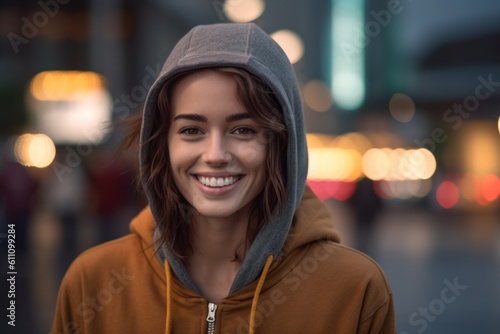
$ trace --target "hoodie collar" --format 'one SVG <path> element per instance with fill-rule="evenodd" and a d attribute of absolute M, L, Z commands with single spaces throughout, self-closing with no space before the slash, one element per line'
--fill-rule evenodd
<path fill-rule="evenodd" d="M 310 244 L 318 241 L 327 240 L 333 242 L 339 243 L 340 239 L 336 230 L 334 229 L 329 210 L 324 203 L 317 198 L 309 187 L 306 185 L 302 199 L 296 211 L 288 237 L 283 247 L 279 257 L 276 258 L 270 267 L 269 273 L 264 291 L 278 282 L 281 278 L 280 272 L 282 265 L 286 265 L 290 260 L 294 260 L 296 252 Z M 133 219 L 130 225 L 131 231 L 139 237 L 143 248 L 147 253 L 147 257 L 156 274 L 165 282 L 165 270 L 159 260 L 154 254 L 155 250 L 152 246 L 154 242 L 153 235 L 155 228 L 155 224 L 153 216 L 149 206 L 141 211 L 136 218 Z M 228 295 L 229 299 L 243 300 L 251 297 L 256 287 L 254 283 L 235 293 Z M 175 291 L 191 297 L 196 297 L 196 291 L 183 288 Z"/>

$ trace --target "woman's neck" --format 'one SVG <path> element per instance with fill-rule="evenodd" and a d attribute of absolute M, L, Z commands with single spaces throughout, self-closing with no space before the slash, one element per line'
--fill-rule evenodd
<path fill-rule="evenodd" d="M 208 261 L 225 261 L 226 258 L 234 259 L 235 250 L 246 238 L 247 221 L 235 221 L 231 219 L 208 219 L 204 218 L 194 223 L 193 233 L 193 237 L 192 241 L 195 255 L 203 256 Z"/>
<path fill-rule="evenodd" d="M 191 277 L 204 296 L 209 300 L 213 302 L 218 302 L 228 294 L 233 281 L 242 263 L 234 259 L 237 251 L 240 255 L 244 250 L 248 220 L 248 215 L 239 215 L 239 217 L 218 218 L 198 217 L 192 222 L 193 226 L 192 242 L 193 246 L 193 251 L 192 255 L 188 257 L 187 265 L 187 269 Z"/>

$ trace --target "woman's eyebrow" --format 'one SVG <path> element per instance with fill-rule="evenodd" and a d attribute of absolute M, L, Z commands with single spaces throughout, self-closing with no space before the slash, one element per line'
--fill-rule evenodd
<path fill-rule="evenodd" d="M 196 121 L 203 122 L 207 123 L 207 119 L 205 116 L 197 114 L 181 114 L 174 117 L 173 120 L 174 121 L 181 119 Z"/>
<path fill-rule="evenodd" d="M 206 123 L 208 121 L 206 117 L 202 115 L 198 114 L 181 114 L 174 117 L 173 120 L 174 121 L 181 119 L 189 120 L 193 121 L 204 122 Z M 241 120 L 251 118 L 250 114 L 246 113 L 240 113 L 229 115 L 226 118 L 226 122 L 232 122 Z"/>
<path fill-rule="evenodd" d="M 237 121 L 245 119 L 251 118 L 250 114 L 246 113 L 241 113 L 229 115 L 226 117 L 226 121 L 229 122 Z"/>

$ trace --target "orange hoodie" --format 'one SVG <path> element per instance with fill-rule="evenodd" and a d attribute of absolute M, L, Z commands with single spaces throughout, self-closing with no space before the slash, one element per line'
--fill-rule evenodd
<path fill-rule="evenodd" d="M 110 334 L 139 333 L 290 333 L 391 334 L 396 332 L 392 297 L 390 288 L 379 266 L 367 256 L 357 251 L 338 244 L 338 236 L 332 225 L 331 218 L 325 205 L 307 187 L 293 218 L 292 226 L 282 250 L 282 254 L 276 258 L 270 256 L 259 278 L 249 285 L 227 296 L 217 305 L 208 303 L 206 299 L 186 287 L 171 274 L 168 265 L 163 266 L 152 247 L 155 224 L 149 208 L 144 209 L 131 223 L 132 234 L 93 248 L 80 255 L 69 268 L 61 284 L 53 326 L 51 334 L 68 333 Z"/>

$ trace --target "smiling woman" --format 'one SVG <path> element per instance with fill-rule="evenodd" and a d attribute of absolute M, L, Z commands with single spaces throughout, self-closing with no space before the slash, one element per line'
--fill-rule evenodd
<path fill-rule="evenodd" d="M 282 148 L 286 146 L 287 134 L 279 104 L 271 89 L 260 79 L 242 69 L 224 67 L 186 72 L 165 83 L 158 97 L 158 103 L 149 148 L 153 154 L 146 157 L 142 170 L 142 178 L 158 186 L 152 188 L 160 190 L 151 194 L 152 200 L 156 203 L 159 216 L 166 218 L 159 221 L 165 222 L 160 242 L 165 242 L 170 251 L 181 257 L 187 257 L 192 251 L 190 224 L 173 224 L 186 216 L 186 207 L 190 218 L 203 207 L 193 205 L 195 201 L 207 209 L 225 211 L 218 214 L 230 221 L 236 217 L 227 216 L 235 204 L 245 208 L 245 214 L 238 221 L 245 225 L 246 234 L 235 257 L 241 259 L 258 232 L 271 218 L 273 208 L 277 205 L 283 210 L 286 181 L 286 154 L 282 154 Z M 216 177 L 231 177 L 239 181 L 233 186 L 220 189 L 202 186 L 202 177 L 207 182 L 219 182 Z M 190 169 L 183 174 L 175 168 L 184 161 Z M 179 208 L 177 204 L 180 198 L 184 205 Z M 162 188 L 163 183 L 169 186 L 167 190 Z M 167 141 L 162 140 L 167 132 Z M 196 163 L 188 159 L 198 159 Z M 264 184 L 263 178 L 270 180 Z M 245 200 L 244 206 L 238 203 Z M 138 121 L 136 127 L 141 125 Z"/>
<path fill-rule="evenodd" d="M 69 268 L 61 285 L 52 332 L 117 333 L 299 333 L 395 334 L 392 293 L 383 273 L 375 262 L 361 253 L 340 245 L 327 208 L 305 184 L 307 173 L 307 150 L 301 99 L 293 68 L 284 52 L 272 38 L 254 24 L 217 24 L 194 27 L 175 47 L 149 93 L 142 114 L 130 119 L 131 131 L 126 143 L 139 143 L 140 179 L 150 204 L 131 223 L 132 234 L 96 247 L 80 255 Z M 127 284 L 120 292 L 105 299 L 94 318 L 85 317 L 81 305 L 92 298 L 102 299 L 102 286 L 115 279 L 117 271 L 127 278 Z"/>
<path fill-rule="evenodd" d="M 179 81 L 173 91 L 170 114 L 173 121 L 170 126 L 167 137 L 169 157 L 174 182 L 181 195 L 192 207 L 196 214 L 191 219 L 194 229 L 200 232 L 193 234 L 204 236 L 218 233 L 220 226 L 224 226 L 229 230 L 239 231 L 240 236 L 233 238 L 232 243 L 226 243 L 230 248 L 239 250 L 236 255 L 236 259 L 242 259 L 253 238 L 266 220 L 251 215 L 254 200 L 264 188 L 266 176 L 272 174 L 265 169 L 266 145 L 260 141 L 258 134 L 264 131 L 251 117 L 238 97 L 236 81 L 233 76 L 213 70 L 204 70 L 195 72 L 184 77 Z M 190 258 L 188 270 L 200 289 L 217 301 L 223 298 L 229 292 L 230 280 L 217 296 L 209 286 L 204 287 L 206 280 L 199 272 L 203 266 L 211 267 L 214 263 L 210 263 L 192 251 L 186 255 Z M 207 238 L 192 238 L 189 242 L 198 249 L 205 246 L 208 250 L 213 247 L 205 245 Z M 245 240 L 243 249 L 237 249 L 241 240 Z M 237 261 L 232 267 L 238 269 Z M 237 271 L 232 272 L 233 280 Z M 178 246 L 186 248 L 189 244 Z M 217 276 L 217 271 L 210 276 Z M 277 191 L 284 192 L 284 188 Z"/>
<path fill-rule="evenodd" d="M 286 156 L 280 155 L 278 149 L 286 144 L 286 129 L 276 100 L 270 90 L 261 83 L 243 70 L 222 68 L 198 71 L 184 75 L 179 79 L 172 92 L 172 102 L 170 109 L 165 100 L 159 98 L 159 112 L 172 124 L 164 126 L 168 129 L 168 150 L 161 150 L 157 152 L 169 152 L 173 179 L 182 196 L 198 214 L 198 219 L 216 217 L 236 226 L 242 224 L 247 232 L 242 239 L 246 241 L 236 256 L 241 259 L 257 233 L 270 218 L 272 209 L 277 203 L 282 208 L 285 189 L 285 166 Z M 171 244 L 180 257 L 191 251 L 191 239 L 181 244 Z M 267 145 L 265 133 L 273 131 L 276 135 L 275 145 Z M 265 179 L 272 180 L 263 195 L 257 198 L 265 186 Z M 271 156 L 277 157 L 265 165 L 269 151 L 273 151 Z M 177 226 L 174 230 L 166 232 L 166 237 L 179 233 Z M 268 119 L 274 119 L 274 128 L 269 127 Z M 160 173 L 159 178 L 171 176 Z M 247 224 L 250 216 L 253 223 Z"/>
<path fill-rule="evenodd" d="M 179 81 L 173 93 L 171 116 L 173 120 L 167 136 L 169 157 L 171 162 L 174 181 L 181 194 L 207 222 L 212 218 L 226 219 L 233 224 L 246 224 L 249 211 L 246 207 L 262 190 L 265 178 L 265 165 L 266 147 L 255 134 L 262 131 L 245 110 L 237 95 L 236 84 L 232 77 L 209 70 L 205 70 L 191 74 Z M 201 121 L 192 119 L 196 115 Z M 228 184 L 224 185 L 227 179 Z"/>

